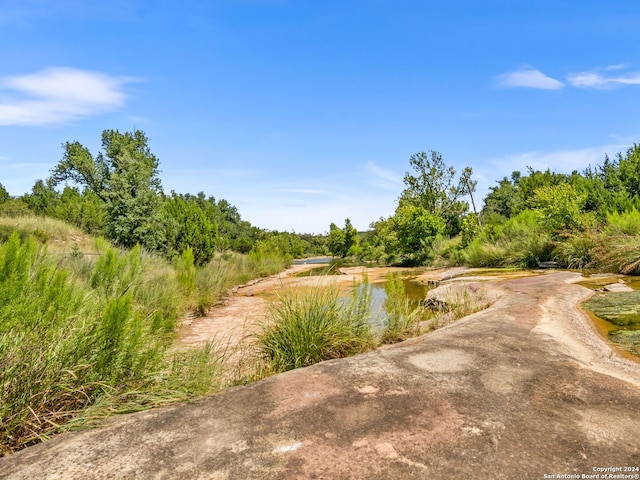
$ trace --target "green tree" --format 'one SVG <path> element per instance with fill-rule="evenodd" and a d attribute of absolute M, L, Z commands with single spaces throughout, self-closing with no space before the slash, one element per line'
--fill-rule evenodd
<path fill-rule="evenodd" d="M 28 205 L 21 200 L 13 198 L 9 198 L 9 199 L 1 203 L 0 204 L 0 216 L 13 217 L 17 217 L 26 216 L 32 213 Z"/>
<path fill-rule="evenodd" d="M 514 171 L 509 179 L 506 177 L 499 181 L 497 186 L 490 187 L 490 191 L 484 199 L 484 206 L 482 212 L 483 217 L 486 216 L 498 215 L 506 219 L 511 217 L 521 210 L 520 199 L 517 187 L 517 182 L 520 177 L 520 172 Z"/>
<path fill-rule="evenodd" d="M 397 233 L 398 244 L 402 253 L 415 255 L 421 257 L 429 253 L 432 244 L 436 237 L 444 232 L 446 228 L 446 223 L 444 219 L 428 211 L 423 207 L 414 205 L 407 203 L 401 203 L 398 207 L 393 217 L 394 228 Z"/>
<path fill-rule="evenodd" d="M 26 194 L 19 198 L 27 204 L 32 212 L 38 215 L 48 215 L 55 206 L 58 199 L 59 195 L 52 187 L 41 180 L 37 180 L 33 186 L 30 194 Z"/>
<path fill-rule="evenodd" d="M 410 162 L 415 174 L 407 172 L 404 177 L 406 188 L 402 193 L 400 201 L 421 207 L 429 213 L 446 219 L 452 216 L 458 216 L 468 211 L 468 205 L 460 199 L 475 191 L 476 182 L 471 180 L 472 170 L 469 166 L 464 168 L 460 176 L 456 179 L 456 170 L 452 167 L 445 164 L 440 153 L 435 151 L 417 153 L 410 157 Z"/>
<path fill-rule="evenodd" d="M 634 143 L 634 146 L 628 149 L 625 156 L 618 154 L 617 165 L 618 163 L 618 177 L 629 196 L 640 196 L 640 145 Z"/>
<path fill-rule="evenodd" d="M 357 247 L 358 243 L 358 232 L 352 224 L 349 218 L 346 218 L 344 229 L 340 229 L 335 223 L 330 223 L 330 230 L 327 239 L 327 246 L 332 255 L 336 256 L 345 257 L 350 254 L 349 252 Z"/>
<path fill-rule="evenodd" d="M 0 182 L 0 204 L 4 203 L 5 202 L 10 199 L 10 196 L 8 192 L 2 184 Z"/>
<path fill-rule="evenodd" d="M 132 133 L 121 133 L 116 130 L 105 130 L 102 134 L 102 151 L 95 157 L 78 142 L 64 144 L 64 157 L 52 171 L 48 184 L 55 186 L 63 182 L 73 182 L 91 191 L 103 201 L 107 216 L 106 235 L 123 246 L 129 247 L 139 244 L 149 249 L 158 249 L 163 243 L 160 212 L 162 190 L 158 174 L 158 159 L 150 151 L 146 135 L 138 129 Z"/>
<path fill-rule="evenodd" d="M 541 215 L 542 223 L 549 232 L 556 236 L 563 232 L 568 232 L 576 230 L 582 230 L 588 221 L 583 212 L 584 207 L 587 197 L 586 195 L 579 195 L 574 186 L 567 183 L 562 183 L 557 185 L 540 187 L 535 192 L 531 203 L 537 212 Z"/>
<path fill-rule="evenodd" d="M 344 234 L 344 247 L 345 255 L 348 255 L 352 248 L 357 247 L 358 243 L 358 233 L 356 228 L 352 224 L 349 218 L 345 219 Z"/>
<path fill-rule="evenodd" d="M 327 246 L 329 250 L 332 255 L 342 257 L 346 256 L 346 252 L 344 248 L 345 244 L 345 234 L 343 230 L 339 228 L 333 221 L 330 225 L 330 229 L 329 234 L 327 238 Z"/>
<path fill-rule="evenodd" d="M 192 198 L 186 198 L 172 191 L 172 196 L 164 202 L 163 209 L 166 219 L 166 250 L 168 254 L 174 253 L 181 254 L 190 247 L 196 264 L 200 265 L 209 261 L 215 254 L 217 231 L 217 225 L 210 220 L 197 202 Z"/>
<path fill-rule="evenodd" d="M 94 193 L 86 189 L 81 193 L 77 188 L 66 185 L 54 206 L 48 209 L 47 214 L 73 224 L 85 231 L 89 233 L 103 235 L 106 228 L 106 212 L 100 198 Z"/>

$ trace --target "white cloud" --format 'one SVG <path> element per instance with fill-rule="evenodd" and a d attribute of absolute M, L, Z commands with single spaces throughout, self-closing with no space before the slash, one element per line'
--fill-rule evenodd
<path fill-rule="evenodd" d="M 366 165 L 367 172 L 370 174 L 368 181 L 371 184 L 375 186 L 390 190 L 397 190 L 402 187 L 403 183 L 402 178 L 396 174 L 380 167 L 372 161 L 368 161 Z"/>
<path fill-rule="evenodd" d="M 579 88 L 591 88 L 602 89 L 615 88 L 627 85 L 640 85 L 640 72 L 636 72 L 615 76 L 606 76 L 596 72 L 581 72 L 566 76 L 568 81 L 572 86 Z M 611 71 L 610 67 L 604 70 Z"/>
<path fill-rule="evenodd" d="M 105 73 L 68 68 L 51 68 L 30 74 L 4 77 L 0 79 L 0 126 L 17 125 L 50 125 L 64 123 L 83 117 L 105 113 L 119 109 L 125 105 L 126 95 L 123 89 L 125 84 L 135 80 L 131 78 L 110 76 Z"/>
<path fill-rule="evenodd" d="M 629 64 L 627 63 L 622 63 L 624 64 L 620 64 L 610 65 L 606 67 L 605 68 L 606 71 L 621 70 L 625 69 L 629 67 Z"/>
<path fill-rule="evenodd" d="M 546 75 L 536 69 L 530 68 L 522 68 L 522 69 L 500 75 L 496 77 L 496 79 L 498 86 L 509 88 L 519 87 L 530 88 L 554 90 L 561 89 L 564 85 L 562 82 Z"/>

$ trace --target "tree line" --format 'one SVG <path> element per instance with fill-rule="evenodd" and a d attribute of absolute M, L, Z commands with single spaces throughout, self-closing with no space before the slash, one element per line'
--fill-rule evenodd
<path fill-rule="evenodd" d="M 556 262 L 559 266 L 579 268 L 587 267 L 604 268 L 632 273 L 640 271 L 640 212 L 640 145 L 635 144 L 624 153 L 619 153 L 612 159 L 606 156 L 601 164 L 568 174 L 538 170 L 528 167 L 526 173 L 515 171 L 490 188 L 480 211 L 476 210 L 475 192 L 476 186 L 471 167 L 466 167 L 458 174 L 454 168 L 445 163 L 441 154 L 435 151 L 417 153 L 408 160 L 413 170 L 404 175 L 405 188 L 398 199 L 394 215 L 372 222 L 370 230 L 354 236 L 348 218 L 343 229 L 331 224 L 328 245 L 333 254 L 389 264 L 497 266 L 535 267 L 544 262 Z"/>
<path fill-rule="evenodd" d="M 253 252 L 257 255 L 280 255 L 292 258 L 325 253 L 322 239 L 314 235 L 262 230 L 243 220 L 236 207 L 225 200 L 207 196 L 202 192 L 195 195 L 163 191 L 159 175 L 159 159 L 151 152 L 147 136 L 140 130 L 122 133 L 116 130 L 105 130 L 102 134 L 102 150 L 95 155 L 78 142 L 66 142 L 63 146 L 63 157 L 51 171 L 49 178 L 36 181 L 31 192 L 14 200 L 0 184 L 0 214 L 14 216 L 31 213 L 57 218 L 68 222 L 91 234 L 104 236 L 119 246 L 130 248 L 138 245 L 149 251 L 159 252 L 170 258 L 176 257 L 188 248 L 192 250 L 195 263 L 201 265 L 212 259 L 215 253 L 229 250 L 244 253 Z"/>
<path fill-rule="evenodd" d="M 196 265 L 207 264 L 216 253 L 230 250 L 263 258 L 273 255 L 290 258 L 327 254 L 367 262 L 415 265 L 461 264 L 484 266 L 536 266 L 539 262 L 554 261 L 563 266 L 609 265 L 633 263 L 633 256 L 622 251 L 634 252 L 631 235 L 640 207 L 640 146 L 634 145 L 613 158 L 605 157 L 601 164 L 567 174 L 529 169 L 524 173 L 516 171 L 492 185 L 478 212 L 475 194 L 477 185 L 470 166 L 458 172 L 444 161 L 442 154 L 436 151 L 418 152 L 409 158 L 410 171 L 404 174 L 404 189 L 399 196 L 394 214 L 372 222 L 369 230 L 359 233 L 347 218 L 342 228 L 331 222 L 327 236 L 262 230 L 243 220 L 237 209 L 225 200 L 199 194 L 164 193 L 159 177 L 159 161 L 150 149 L 146 135 L 140 130 L 122 133 L 114 129 L 102 132 L 102 150 L 95 155 L 77 141 L 63 144 L 63 155 L 47 179 L 36 181 L 31 192 L 12 199 L 0 183 L 0 215 L 34 213 L 64 220 L 92 234 L 103 235 L 119 246 L 130 248 L 136 245 L 174 259 L 190 248 Z M 604 249 L 603 242 L 609 245 L 614 239 L 625 247 Z"/>

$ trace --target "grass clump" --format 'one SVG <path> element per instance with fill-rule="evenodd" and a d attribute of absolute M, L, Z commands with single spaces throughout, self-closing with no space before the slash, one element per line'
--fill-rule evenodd
<path fill-rule="evenodd" d="M 592 263 L 599 268 L 604 270 L 617 272 L 630 275 L 640 275 L 640 236 L 636 235 L 617 235 L 615 236 L 604 236 L 601 240 L 598 246 L 593 249 L 593 255 L 594 259 Z"/>
<path fill-rule="evenodd" d="M 288 290 L 279 294 L 277 301 L 272 304 L 270 312 L 270 323 L 266 324 L 258 337 L 258 343 L 264 357 L 274 372 L 281 372 L 314 364 L 326 360 L 349 356 L 366 351 L 375 346 L 370 325 L 368 321 L 371 290 L 366 283 L 354 288 L 352 296 L 347 302 L 341 302 L 336 286 L 322 286 L 301 290 Z"/>
<path fill-rule="evenodd" d="M 406 294 L 404 284 L 400 274 L 388 274 L 386 282 L 385 289 L 387 297 L 384 303 L 384 308 L 386 315 L 381 340 L 382 343 L 394 343 L 402 341 L 420 334 L 420 322 L 426 317 L 426 308 L 421 304 L 417 306 L 413 305 Z"/>

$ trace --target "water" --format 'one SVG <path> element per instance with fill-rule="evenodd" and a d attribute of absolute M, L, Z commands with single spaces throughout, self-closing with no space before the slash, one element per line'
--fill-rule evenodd
<path fill-rule="evenodd" d="M 298 259 L 294 260 L 294 265 L 315 264 L 326 264 L 330 263 L 335 260 L 333 257 L 316 257 L 312 258 Z"/>
<path fill-rule="evenodd" d="M 368 321 L 375 330 L 380 330 L 385 327 L 386 313 L 384 304 L 388 296 L 386 291 L 384 282 L 370 283 L 371 293 L 370 314 Z M 404 285 L 405 293 L 411 305 L 415 308 L 423 304 L 427 293 L 432 287 L 412 281 L 411 275 L 405 275 L 402 279 Z M 363 288 L 364 284 L 360 284 L 357 288 Z M 341 297 L 346 301 L 348 297 Z"/>

